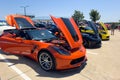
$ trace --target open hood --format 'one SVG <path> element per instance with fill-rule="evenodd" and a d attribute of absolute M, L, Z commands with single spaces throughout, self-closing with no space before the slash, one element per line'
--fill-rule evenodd
<path fill-rule="evenodd" d="M 90 34 L 98 35 L 98 31 L 97 27 L 94 22 L 85 20 L 84 20 L 80 22 L 80 28 L 81 32 L 87 33 Z M 82 32 L 82 30 L 83 30 L 83 31 Z"/>
<path fill-rule="evenodd" d="M 93 30 L 96 36 L 97 34 L 98 36 L 98 29 L 94 22 L 90 21 L 88 21 L 89 27 L 91 27 Z"/>
<path fill-rule="evenodd" d="M 81 46 L 82 42 L 82 37 L 78 27 L 73 19 L 74 18 L 67 19 L 69 18 L 56 18 L 52 16 L 51 17 L 52 19 L 59 29 L 63 34 L 65 37 L 71 49 L 77 48 Z"/>
<path fill-rule="evenodd" d="M 19 29 L 30 28 L 34 28 L 34 25 L 32 21 L 29 17 L 21 15 L 8 15 L 7 17 L 6 15 L 6 20 L 9 25 L 15 27 L 17 28 L 15 29 Z"/>
<path fill-rule="evenodd" d="M 106 25 L 102 22 L 100 22 L 101 26 L 104 30 L 104 31 L 108 33 L 108 31 Z"/>

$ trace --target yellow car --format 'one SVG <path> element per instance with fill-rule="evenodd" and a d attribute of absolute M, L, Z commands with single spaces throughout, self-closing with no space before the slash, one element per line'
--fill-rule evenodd
<path fill-rule="evenodd" d="M 109 40 L 110 39 L 110 35 L 106 26 L 103 22 L 98 22 L 100 23 L 97 23 L 99 34 L 101 39 L 104 40 Z"/>

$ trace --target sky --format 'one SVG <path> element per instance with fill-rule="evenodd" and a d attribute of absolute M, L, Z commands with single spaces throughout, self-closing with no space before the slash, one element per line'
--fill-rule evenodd
<path fill-rule="evenodd" d="M 92 9 L 94 9 L 98 11 L 100 13 L 101 17 L 99 21 L 106 22 L 118 22 L 120 19 L 120 0 L 1 0 L 0 3 L 0 19 L 5 19 L 5 15 L 6 16 L 10 14 L 24 14 L 24 8 L 22 7 L 26 7 L 26 14 L 33 15 L 37 16 L 35 17 L 47 16 L 51 15 L 59 17 L 71 17 L 73 15 L 75 10 L 77 10 L 83 13 L 85 18 L 83 19 L 90 20 L 90 18 L 89 14 Z"/>

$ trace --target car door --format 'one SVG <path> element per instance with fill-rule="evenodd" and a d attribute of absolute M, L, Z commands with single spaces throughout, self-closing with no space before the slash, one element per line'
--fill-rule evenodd
<path fill-rule="evenodd" d="M 65 37 L 67 41 L 68 42 L 71 49 L 77 48 L 81 46 L 82 44 L 82 39 L 81 34 L 78 27 L 75 22 L 72 18 L 68 19 L 69 18 L 56 18 L 52 16 L 51 17 L 52 19 L 59 29 L 63 34 Z"/>
<path fill-rule="evenodd" d="M 30 43 L 32 42 L 29 40 L 25 40 L 19 37 L 20 38 L 16 37 L 17 38 L 5 37 L 7 38 L 3 38 L 7 40 L 3 41 L 5 45 L 6 44 L 8 46 L 3 48 L 6 50 L 4 51 L 13 53 L 18 54 L 30 54 L 31 53 L 33 48 L 34 48 L 34 45 Z M 30 28 L 34 28 L 34 26 L 32 20 L 28 17 L 20 15 L 8 15 L 7 17 L 6 15 L 6 19 L 7 23 L 11 26 L 13 26 L 17 29 L 15 30 L 20 30 L 28 28 L 29 29 Z"/>
<path fill-rule="evenodd" d="M 13 49 L 14 51 L 18 51 L 18 54 L 28 55 L 31 54 L 34 47 L 34 46 L 30 40 L 18 39 L 20 38 L 16 39 L 14 43 L 15 44 L 15 48 L 14 46 Z"/>
<path fill-rule="evenodd" d="M 32 52 L 33 47 L 34 49 L 34 45 L 30 42 L 32 41 L 21 39 L 23 38 L 16 38 L 4 37 L 4 36 L 0 38 L 0 41 L 1 47 L 3 50 L 4 51 L 8 53 L 17 54 L 24 54 L 25 55 L 33 53 Z"/>

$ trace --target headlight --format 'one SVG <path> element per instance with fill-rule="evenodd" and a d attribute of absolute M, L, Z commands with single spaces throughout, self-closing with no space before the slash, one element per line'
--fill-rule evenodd
<path fill-rule="evenodd" d="M 63 55 L 70 55 L 70 54 L 67 50 L 54 46 L 53 49 L 57 51 L 59 53 Z"/>

